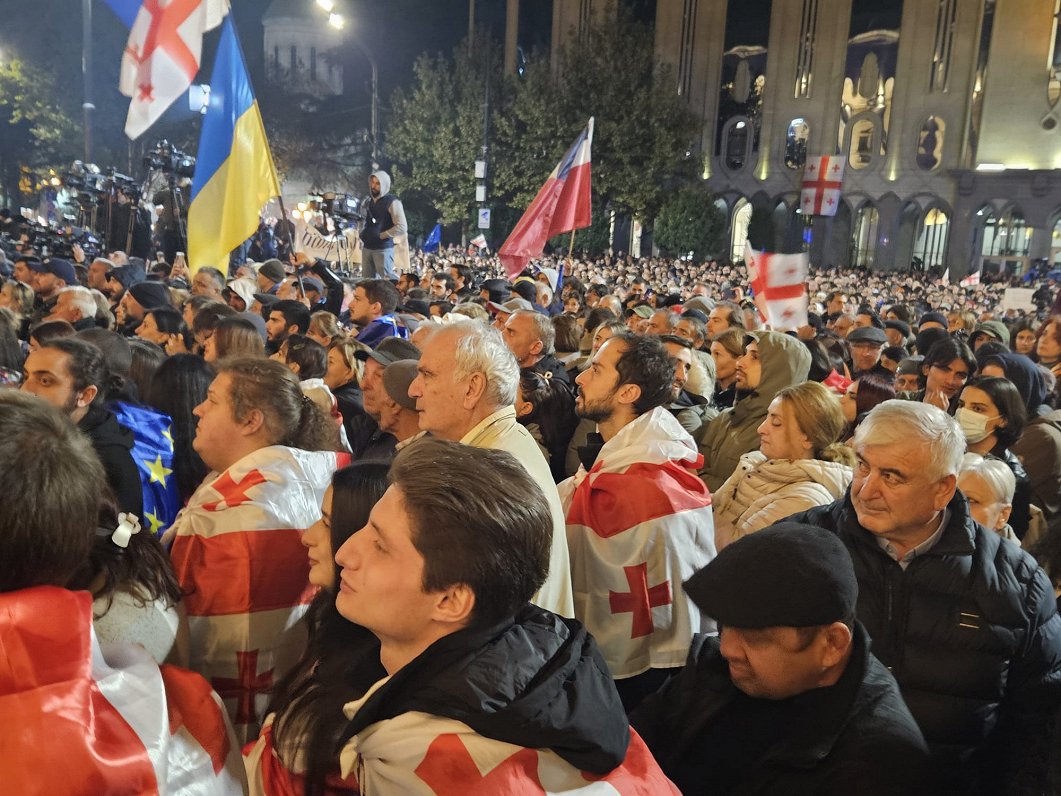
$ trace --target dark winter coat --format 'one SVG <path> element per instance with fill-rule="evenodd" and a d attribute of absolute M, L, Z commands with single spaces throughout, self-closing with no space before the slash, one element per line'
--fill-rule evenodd
<path fill-rule="evenodd" d="M 133 513 L 143 518 L 143 502 L 142 485 L 138 469 L 131 454 L 134 442 L 133 432 L 121 426 L 112 411 L 101 406 L 92 406 L 78 424 L 79 429 L 88 436 L 104 468 L 108 482 L 117 500 L 119 511 Z"/>

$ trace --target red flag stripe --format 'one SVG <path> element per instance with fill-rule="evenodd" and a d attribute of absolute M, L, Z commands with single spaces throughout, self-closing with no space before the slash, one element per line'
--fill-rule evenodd
<path fill-rule="evenodd" d="M 310 602 L 316 590 L 308 584 L 309 563 L 301 539 L 302 531 L 296 528 L 264 531 L 238 531 L 223 533 L 213 537 L 191 536 L 178 536 L 174 542 L 171 557 L 180 585 L 186 592 L 184 603 L 189 616 L 212 616 L 282 609 Z"/>
<path fill-rule="evenodd" d="M 567 518 L 567 524 L 587 526 L 602 538 L 609 538 L 651 520 L 689 510 L 699 509 L 711 506 L 711 496 L 705 484 L 695 473 L 669 460 L 662 464 L 637 463 L 632 465 L 623 473 L 601 473 L 587 476 L 574 492 Z"/>

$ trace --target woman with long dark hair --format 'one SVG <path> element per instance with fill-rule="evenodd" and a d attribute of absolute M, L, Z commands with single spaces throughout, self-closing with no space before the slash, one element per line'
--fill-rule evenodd
<path fill-rule="evenodd" d="M 245 759 L 253 792 L 273 795 L 299 793 L 309 796 L 358 792 L 357 783 L 339 780 L 336 747 L 346 720 L 341 706 L 358 698 L 385 673 L 379 660 L 379 642 L 369 631 L 342 618 L 334 605 L 340 572 L 333 555 L 350 536 L 365 526 L 372 508 L 387 488 L 388 463 L 362 462 L 337 471 L 323 499 L 321 520 L 305 531 L 302 539 L 310 560 L 309 582 L 320 589 L 306 616 L 309 638 L 304 656 L 276 686 L 260 738 Z"/>

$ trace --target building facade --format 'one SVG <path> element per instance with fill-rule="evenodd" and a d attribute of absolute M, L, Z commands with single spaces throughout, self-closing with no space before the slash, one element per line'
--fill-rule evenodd
<path fill-rule="evenodd" d="M 282 86 L 291 93 L 304 93 L 320 98 L 342 95 L 343 91 L 343 68 L 339 48 L 342 40 L 339 32 L 323 24 L 320 13 L 309 0 L 273 0 L 262 17 L 266 74 L 269 81 Z"/>
<path fill-rule="evenodd" d="M 658 60 L 670 65 L 675 88 L 701 120 L 702 179 L 730 220 L 731 255 L 739 257 L 750 228 L 753 241 L 772 251 L 808 251 L 818 265 L 860 265 L 882 270 L 909 268 L 914 263 L 948 270 L 953 280 L 981 267 L 1022 272 L 1040 258 L 1061 264 L 1061 0 L 721 0 L 656 0 L 655 47 Z M 841 202 L 835 216 L 803 215 L 798 201 L 806 159 L 837 154 L 846 160 Z M 615 6 L 605 0 L 554 0 L 554 50 L 563 31 L 575 32 Z"/>

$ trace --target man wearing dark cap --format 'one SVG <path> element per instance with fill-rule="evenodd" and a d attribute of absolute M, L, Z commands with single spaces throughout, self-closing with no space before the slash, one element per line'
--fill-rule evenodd
<path fill-rule="evenodd" d="M 946 316 L 941 312 L 935 311 L 931 311 L 923 314 L 919 320 L 918 327 L 918 333 L 928 328 L 939 328 L 945 331 L 948 329 L 948 322 Z"/>
<path fill-rule="evenodd" d="M 419 427 L 419 415 L 416 409 L 416 401 L 408 395 L 410 385 L 417 375 L 418 359 L 406 359 L 393 362 L 384 368 L 381 381 L 385 395 L 378 402 L 379 425 L 382 431 L 394 437 L 397 441 L 395 453 L 425 434 Z"/>
<path fill-rule="evenodd" d="M 890 380 L 892 375 L 880 362 L 881 352 L 888 342 L 884 331 L 873 326 L 852 328 L 847 338 L 851 352 L 853 376 L 856 380 L 867 374 L 877 375 L 886 380 Z"/>
<path fill-rule="evenodd" d="M 354 459 L 391 459 L 394 455 L 399 437 L 388 429 L 383 429 L 384 415 L 396 411 L 390 405 L 394 403 L 383 381 L 384 372 L 392 363 L 408 360 L 417 361 L 420 357 L 420 351 L 413 343 L 401 338 L 390 337 L 382 339 L 375 349 L 358 349 L 353 355 L 364 364 L 364 373 L 361 381 L 363 405 L 363 413 L 344 422 Z M 415 429 L 419 431 L 418 416 L 415 411 L 415 401 L 411 401 L 406 394 L 406 399 L 412 402 Z"/>
<path fill-rule="evenodd" d="M 145 280 L 130 287 L 122 298 L 119 306 L 118 321 L 125 331 L 130 333 L 142 322 L 147 311 L 163 307 L 172 307 L 169 289 L 161 282 Z"/>
<path fill-rule="evenodd" d="M 259 292 L 271 294 L 276 294 L 280 284 L 285 279 L 286 275 L 283 265 L 278 259 L 270 259 L 262 263 L 257 272 L 257 279 Z"/>
<path fill-rule="evenodd" d="M 895 319 L 893 320 L 886 320 L 884 323 L 885 327 L 884 331 L 890 345 L 904 347 L 908 344 L 911 332 L 909 324 L 901 320 Z"/>
<path fill-rule="evenodd" d="M 24 261 L 31 272 L 31 285 L 40 303 L 31 317 L 30 326 L 34 326 L 50 314 L 58 300 L 59 292 L 65 287 L 79 285 L 73 265 L 65 260 L 57 258 L 47 258 L 43 260 L 30 260 Z"/>
<path fill-rule="evenodd" d="M 782 522 L 732 543 L 683 585 L 690 599 L 721 626 L 719 637 L 694 637 L 686 667 L 632 714 L 631 721 L 656 757 L 665 773 L 685 793 L 760 793 L 905 794 L 933 792 L 926 774 L 927 746 L 890 673 L 869 651 L 869 636 L 854 618 L 859 588 L 850 557 L 843 543 L 830 533 L 808 525 Z"/>

